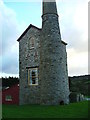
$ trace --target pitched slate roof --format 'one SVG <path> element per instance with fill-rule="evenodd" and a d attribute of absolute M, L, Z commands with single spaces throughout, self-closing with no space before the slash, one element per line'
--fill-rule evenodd
<path fill-rule="evenodd" d="M 31 24 L 27 27 L 27 28 L 17 40 L 19 42 L 23 36 L 24 36 L 31 27 L 35 28 L 39 30 L 41 30 L 41 29 Z"/>

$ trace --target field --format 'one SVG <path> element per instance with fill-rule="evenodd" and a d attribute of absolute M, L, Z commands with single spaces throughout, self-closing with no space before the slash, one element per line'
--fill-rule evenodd
<path fill-rule="evenodd" d="M 14 105 L 3 105 L 2 110 L 3 119 L 4 118 L 88 118 L 88 101 L 82 101 L 84 102 L 72 103 L 68 105 L 54 106 L 50 106 L 34 105 L 24 105 L 20 106 Z"/>

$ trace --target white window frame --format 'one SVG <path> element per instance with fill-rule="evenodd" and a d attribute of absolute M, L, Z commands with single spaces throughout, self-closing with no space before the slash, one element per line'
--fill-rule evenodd
<path fill-rule="evenodd" d="M 10 95 L 6 95 L 5 97 L 5 101 L 12 101 L 12 96 Z"/>
<path fill-rule="evenodd" d="M 38 85 L 38 68 L 29 68 L 28 71 L 28 85 Z M 33 77 L 37 80 L 35 80 L 35 84 L 31 83 L 33 82 L 32 79 L 33 75 L 32 77 L 32 71 L 34 71 L 36 75 Z"/>

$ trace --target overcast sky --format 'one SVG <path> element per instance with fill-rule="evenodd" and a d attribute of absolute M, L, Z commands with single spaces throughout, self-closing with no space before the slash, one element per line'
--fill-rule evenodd
<path fill-rule="evenodd" d="M 22 2 L 22 0 L 12 0 L 15 2 L 13 2 L 10 0 L 0 0 L 0 38 L 2 38 L 2 41 L 0 41 L 0 68 L 3 67 L 0 70 L 0 77 L 3 76 L 3 77 L 7 76 L 19 76 L 19 44 L 17 41 L 18 38 L 22 33 L 29 25 L 30 24 L 32 24 L 40 28 L 41 28 L 42 24 L 42 18 L 41 20 L 42 10 L 42 5 L 40 1 L 41 0 L 35 0 L 38 2 L 30 2 L 33 0 L 26 0 Z M 63 40 L 68 43 L 67 48 L 67 56 L 68 68 L 68 72 L 69 76 L 73 76 L 82 75 L 88 74 L 88 1 L 90 0 L 57 0 L 57 8 L 59 16 L 59 22 L 62 39 Z M 24 2 L 27 1 L 29 2 Z M 2 65 L 1 63 L 2 61 Z"/>

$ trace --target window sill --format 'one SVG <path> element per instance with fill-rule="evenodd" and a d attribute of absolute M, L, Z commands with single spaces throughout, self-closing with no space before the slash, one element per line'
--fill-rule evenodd
<path fill-rule="evenodd" d="M 38 84 L 29 84 L 29 86 L 38 86 Z"/>
<path fill-rule="evenodd" d="M 28 49 L 30 49 L 30 50 L 34 49 L 34 47 Z"/>
<path fill-rule="evenodd" d="M 7 99 L 4 101 L 12 101 L 12 99 Z"/>

